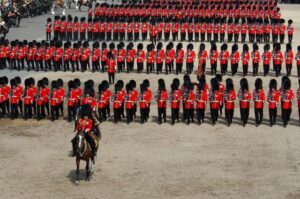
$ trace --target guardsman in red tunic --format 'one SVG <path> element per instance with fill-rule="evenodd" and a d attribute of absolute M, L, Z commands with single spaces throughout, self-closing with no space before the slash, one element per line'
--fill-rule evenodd
<path fill-rule="evenodd" d="M 179 122 L 179 114 L 181 97 L 181 92 L 178 88 L 178 84 L 173 81 L 173 83 L 171 85 L 171 90 L 172 90 L 170 94 L 169 101 L 170 99 L 171 113 L 171 120 L 173 126 L 174 124 L 176 119 L 177 123 Z"/>
<path fill-rule="evenodd" d="M 193 45 L 191 42 L 190 45 L 189 43 L 187 47 L 186 58 L 186 68 L 187 74 L 191 74 L 193 71 L 194 66 L 194 62 L 196 55 L 193 49 Z"/>
<path fill-rule="evenodd" d="M 298 107 L 299 121 L 299 126 L 300 124 L 300 79 L 298 80 L 299 88 L 297 90 L 297 103 Z"/>
<path fill-rule="evenodd" d="M 94 18 L 93 21 L 93 39 L 94 41 L 98 41 L 100 37 L 99 33 L 100 27 L 100 23 L 98 18 Z"/>
<path fill-rule="evenodd" d="M 158 89 L 157 93 L 156 98 L 158 109 L 158 123 L 161 124 L 163 119 L 164 122 L 166 122 L 166 110 L 168 97 L 168 93 L 165 87 L 165 83 L 163 79 L 159 79 L 158 82 Z"/>
<path fill-rule="evenodd" d="M 80 34 L 80 40 L 82 41 L 86 40 L 86 33 L 88 25 L 85 20 L 86 20 L 85 17 L 82 17 L 80 21 L 80 23 L 81 21 L 79 30 Z"/>
<path fill-rule="evenodd" d="M 274 44 L 274 47 L 273 62 L 277 78 L 279 75 L 280 77 L 282 67 L 282 63 L 284 58 L 282 53 L 281 51 L 281 47 L 279 43 L 275 43 L 277 44 Z"/>
<path fill-rule="evenodd" d="M 147 74 L 152 73 L 153 68 L 154 58 L 155 57 L 151 56 L 151 51 L 155 51 L 153 50 L 153 46 L 154 45 L 151 44 L 147 45 L 146 61 Z"/>
<path fill-rule="evenodd" d="M 104 42 L 102 42 L 101 51 L 100 61 L 101 63 L 101 68 L 102 72 L 104 72 L 107 65 L 107 61 L 108 57 L 107 57 L 109 50 L 107 48 L 107 44 Z"/>
<path fill-rule="evenodd" d="M 292 49 L 292 47 L 290 43 L 289 42 L 286 46 L 285 59 L 286 67 L 287 75 L 288 77 L 291 73 L 293 60 L 294 60 L 294 55 Z"/>
<path fill-rule="evenodd" d="M 134 108 L 134 104 L 136 100 L 136 96 L 134 95 L 132 86 L 129 82 L 127 85 L 126 83 L 126 93 L 124 101 L 125 103 L 126 110 L 126 114 L 127 124 L 130 124 L 128 123 L 133 122 Z"/>
<path fill-rule="evenodd" d="M 208 20 L 207 25 L 207 31 L 206 29 L 207 35 L 207 41 L 210 42 L 211 42 L 212 38 L 211 40 L 213 29 L 213 25 L 210 20 L 211 19 L 206 19 Z"/>
<path fill-rule="evenodd" d="M 295 56 L 296 63 L 297 67 L 297 70 L 298 78 L 300 78 L 300 46 L 297 47 L 297 52 Z"/>
<path fill-rule="evenodd" d="M 190 122 L 194 123 L 194 108 L 195 98 L 194 87 L 193 83 L 189 82 L 187 86 L 187 91 L 183 97 L 183 107 L 185 116 L 183 117 L 187 120 L 187 124 L 190 124 Z"/>
<path fill-rule="evenodd" d="M 93 20 L 90 16 L 88 19 L 87 28 L 87 37 L 88 41 L 92 41 L 93 39 L 93 29 L 94 31 L 93 26 Z"/>
<path fill-rule="evenodd" d="M 277 43 L 278 39 L 279 29 L 279 25 L 277 24 L 273 24 L 272 27 L 272 37 L 273 43 Z"/>
<path fill-rule="evenodd" d="M 215 19 L 213 29 L 213 34 L 214 38 L 213 36 L 215 42 L 218 42 L 219 41 L 219 37 L 220 27 L 218 19 Z"/>
<path fill-rule="evenodd" d="M 263 29 L 264 35 L 264 41 L 265 43 L 269 43 L 270 41 L 270 35 L 272 28 L 273 27 L 269 24 L 269 20 L 267 19 L 265 19 L 264 30 Z"/>
<path fill-rule="evenodd" d="M 227 27 L 226 23 L 223 22 L 226 20 L 222 19 L 221 18 L 220 31 L 220 42 L 223 43 L 225 39 L 225 34 Z"/>
<path fill-rule="evenodd" d="M 294 98 L 294 94 L 292 89 L 291 88 L 291 82 L 289 78 L 286 78 L 283 83 L 283 89 L 281 94 L 282 118 L 283 123 L 284 127 L 286 127 L 290 119 L 290 117 L 292 110 L 292 102 Z"/>
<path fill-rule="evenodd" d="M 249 92 L 249 88 L 248 81 L 246 78 L 242 78 L 240 81 L 240 89 L 238 95 L 240 107 L 240 111 L 241 119 L 243 123 L 243 128 L 247 124 L 249 115 L 250 104 L 250 100 L 252 99 L 251 93 Z"/>
<path fill-rule="evenodd" d="M 30 71 L 32 67 L 33 70 L 34 68 L 34 59 L 36 51 L 36 49 L 32 42 L 29 42 L 28 47 L 29 45 L 29 47 L 28 51 L 26 55 L 27 67 L 28 67 L 27 70 Z"/>
<path fill-rule="evenodd" d="M 117 53 L 117 58 L 116 56 L 117 60 L 118 72 L 123 72 L 121 71 L 125 70 L 125 64 L 126 50 L 124 48 L 124 43 L 122 42 L 118 44 L 117 47 L 118 52 Z"/>
<path fill-rule="evenodd" d="M 253 76 L 257 76 L 258 74 L 258 68 L 260 60 L 260 56 L 259 49 L 258 45 L 255 42 L 253 45 L 253 52 L 251 54 L 252 61 L 253 67 Z"/>
<path fill-rule="evenodd" d="M 36 71 L 39 71 L 39 69 L 44 70 L 44 66 L 45 50 L 45 45 L 44 43 L 42 44 L 38 42 L 37 44 L 37 48 L 35 57 L 36 67 Z"/>
<path fill-rule="evenodd" d="M 138 73 L 142 72 L 144 68 L 144 64 L 143 63 L 145 59 L 146 54 L 144 50 L 143 49 L 143 44 L 141 43 L 139 43 L 137 47 L 137 56 L 136 54 L 137 58 L 136 60 L 137 64 L 137 71 Z"/>
<path fill-rule="evenodd" d="M 229 79 L 226 79 L 226 91 L 225 89 L 224 94 L 223 101 L 225 105 L 225 117 L 227 121 L 229 127 L 232 123 L 232 121 L 234 113 L 235 106 L 234 102 L 236 98 L 236 91 L 235 93 L 233 82 L 231 78 L 227 78 Z"/>
<path fill-rule="evenodd" d="M 17 52 L 19 49 L 18 41 L 11 41 L 11 50 L 9 56 L 9 62 L 10 68 L 11 70 L 16 69 L 16 56 Z"/>
<path fill-rule="evenodd" d="M 265 95 L 262 84 L 262 80 L 259 78 L 257 78 L 255 82 L 255 88 L 253 92 L 253 99 L 254 103 L 255 115 L 256 126 L 260 125 L 262 123 L 263 117 L 263 110 L 265 99 L 266 101 Z"/>
<path fill-rule="evenodd" d="M 66 21 L 66 17 L 64 16 L 62 16 L 61 19 L 60 35 L 60 40 L 62 41 L 66 39 L 67 24 L 68 22 Z"/>
<path fill-rule="evenodd" d="M 0 113 L 0 118 L 4 116 L 6 113 L 6 108 L 8 113 L 9 111 L 9 98 L 10 88 L 7 84 L 8 79 L 6 78 L 8 77 L 0 77 L 0 107 L 2 110 L 1 115 Z"/>
<path fill-rule="evenodd" d="M 52 24 L 52 22 L 51 18 L 48 18 L 47 20 L 47 24 L 45 26 L 46 36 L 46 40 L 49 41 L 51 40 Z"/>
<path fill-rule="evenodd" d="M 94 72 L 99 70 L 100 68 L 100 64 L 99 60 L 101 55 L 100 48 L 99 49 L 100 45 L 99 42 L 94 42 L 93 46 L 92 57 L 92 71 Z"/>
<path fill-rule="evenodd" d="M 123 92 L 122 91 L 121 93 L 122 89 L 121 85 L 117 83 L 116 85 L 115 83 L 115 92 L 113 96 L 112 97 L 113 104 L 114 116 L 114 120 L 116 123 L 120 121 L 121 121 L 122 107 L 122 105 L 124 101 L 125 96 Z"/>
<path fill-rule="evenodd" d="M 157 74 L 162 73 L 163 63 L 164 60 L 166 55 L 165 56 L 165 52 L 162 48 L 163 46 L 161 42 L 160 41 L 157 45 L 157 50 L 155 58 L 157 73 Z M 167 47 L 168 49 L 168 46 Z M 167 71 L 167 68 L 166 69 Z"/>
<path fill-rule="evenodd" d="M 294 28 L 292 24 L 294 22 L 290 19 L 291 20 L 288 20 L 287 32 L 288 38 L 288 42 L 291 43 L 292 43 L 294 31 Z"/>
<path fill-rule="evenodd" d="M 52 81 L 51 86 L 52 86 L 51 90 L 50 99 L 51 115 L 51 120 L 53 121 L 58 119 L 59 115 L 59 105 L 61 101 L 61 98 L 59 90 L 57 81 Z"/>
<path fill-rule="evenodd" d="M 165 41 L 169 41 L 171 29 L 172 28 L 172 24 L 171 24 L 169 19 L 166 19 L 166 22 L 164 28 L 164 35 Z"/>
<path fill-rule="evenodd" d="M 110 96 L 108 92 L 106 92 L 107 89 L 105 83 L 101 82 L 103 83 L 99 84 L 98 88 L 97 105 L 99 118 L 100 122 L 108 120 L 107 119 L 107 106 L 109 106 L 109 104 Z"/>
<path fill-rule="evenodd" d="M 184 23 L 181 24 L 180 31 L 181 41 L 185 41 L 186 39 L 186 32 L 188 28 L 188 24 L 185 20 Z"/>
<path fill-rule="evenodd" d="M 235 28 L 234 23 L 233 25 L 232 20 L 231 17 L 228 21 L 227 36 L 228 34 L 228 42 L 232 42 L 233 35 Z"/>
<path fill-rule="evenodd" d="M 93 112 L 95 111 L 97 106 L 97 102 L 95 98 L 94 99 L 95 93 L 95 92 L 93 88 L 92 88 L 90 84 L 92 82 L 88 82 L 84 83 L 86 84 L 84 91 L 84 95 L 81 99 L 81 103 L 80 101 L 81 106 L 84 105 L 89 105 L 90 107 L 93 111 Z"/>
<path fill-rule="evenodd" d="M 30 79 L 26 79 L 25 82 L 25 89 L 23 98 L 24 108 L 24 118 L 25 120 L 32 117 L 32 106 L 34 98 L 34 94 L 32 89 L 31 87 L 31 83 Z"/>
<path fill-rule="evenodd" d="M 178 21 L 174 20 L 172 26 L 171 30 L 172 32 L 172 37 L 173 41 L 177 41 L 178 37 L 178 31 L 180 27 L 180 23 L 179 25 Z"/>
<path fill-rule="evenodd" d="M 176 67 L 176 75 L 179 75 L 177 74 L 182 73 L 182 69 L 184 57 L 185 56 L 182 43 L 178 43 L 176 47 L 175 57 Z"/>
<path fill-rule="evenodd" d="M 79 44 L 75 43 L 73 45 L 71 57 L 70 59 L 71 61 L 72 72 L 75 72 L 75 64 L 76 66 L 76 70 L 79 71 L 79 61 L 78 63 L 80 55 L 80 54 L 79 50 L 78 45 Z"/>
<path fill-rule="evenodd" d="M 70 42 L 66 42 L 64 45 L 64 49 L 63 58 L 64 61 L 63 62 L 64 71 L 65 73 L 68 69 L 69 72 L 70 68 L 70 60 L 73 53 L 73 48 L 71 48 L 71 44 Z"/>
<path fill-rule="evenodd" d="M 191 42 L 193 41 L 193 35 L 195 31 L 195 24 L 193 23 L 193 19 L 190 18 L 189 21 L 188 28 L 187 32 L 188 30 L 188 41 Z"/>
<path fill-rule="evenodd" d="M 267 76 L 269 73 L 270 64 L 272 57 L 272 55 L 270 51 L 269 52 L 270 46 L 271 45 L 267 44 L 264 47 L 264 51 L 262 55 L 263 67 L 264 72 L 264 76 Z"/>
<path fill-rule="evenodd" d="M 281 45 L 283 43 L 284 43 L 285 36 L 286 26 L 284 24 L 285 20 L 284 19 L 280 19 L 279 32 L 279 36 Z"/>
<path fill-rule="evenodd" d="M 278 89 L 277 91 L 277 83 L 276 79 L 271 79 L 269 85 L 269 91 L 268 93 L 267 100 L 269 104 L 269 114 L 270 126 L 274 126 L 272 125 L 276 124 L 277 112 L 277 107 L 279 103 L 280 93 Z"/>
<path fill-rule="evenodd" d="M 82 70 L 82 72 L 86 71 L 88 67 L 90 70 L 90 61 L 89 63 L 91 51 L 89 47 L 89 42 L 87 41 L 83 43 L 83 47 L 81 56 L 80 57 L 81 64 Z"/>
<path fill-rule="evenodd" d="M 237 43 L 239 39 L 239 35 L 241 30 L 241 27 L 239 23 L 237 22 L 239 21 L 236 21 L 234 27 L 234 42 Z"/>
<path fill-rule="evenodd" d="M 249 48 L 247 44 L 244 44 L 243 47 L 243 51 L 241 55 L 242 64 L 243 68 L 243 76 L 246 76 L 248 72 L 248 69 L 250 57 Z"/>
<path fill-rule="evenodd" d="M 211 79 L 211 89 L 209 93 L 209 97 L 210 105 L 211 117 L 212 123 L 214 126 L 218 119 L 218 115 L 221 102 L 222 101 L 221 96 L 219 90 L 219 84 L 217 79 L 216 78 L 212 78 L 214 79 Z"/>
<path fill-rule="evenodd" d="M 35 98 L 36 98 L 37 114 L 37 120 L 39 121 L 41 119 L 46 117 L 45 112 L 45 106 L 48 101 L 48 94 L 49 94 L 45 88 L 45 85 L 43 80 L 39 80 L 38 83 L 38 89 Z"/>
<path fill-rule="evenodd" d="M 232 51 L 230 57 L 231 66 L 232 76 L 233 76 L 237 73 L 239 60 L 240 59 L 240 55 L 238 51 L 238 46 L 237 44 L 233 44 L 232 49 Z"/>
<path fill-rule="evenodd" d="M 211 75 L 215 75 L 217 71 L 217 61 L 219 57 L 219 53 L 218 53 L 216 44 L 212 44 L 210 51 L 209 57 L 210 61 L 211 69 Z"/>
<path fill-rule="evenodd" d="M 148 107 L 151 101 L 151 95 L 149 95 L 148 91 L 147 93 L 147 88 L 145 84 L 142 83 L 140 86 L 139 104 L 140 108 L 141 122 L 142 124 L 144 124 L 142 123 L 147 122 L 147 117 Z"/>
<path fill-rule="evenodd" d="M 205 44 L 201 43 L 199 48 L 198 57 L 198 70 L 200 66 L 201 67 L 202 73 L 205 74 L 206 65 L 206 61 L 208 58 L 208 53 L 205 49 Z"/>
<path fill-rule="evenodd" d="M 248 30 L 248 26 L 245 20 L 245 18 L 242 18 L 241 33 L 241 39 L 242 43 L 245 43 L 246 41 L 246 37 Z"/>
<path fill-rule="evenodd" d="M 73 41 L 78 41 L 79 39 L 78 35 L 79 33 L 80 25 L 80 21 L 79 23 L 78 18 L 76 15 L 74 18 L 74 24 L 72 29 L 73 35 Z"/>
<path fill-rule="evenodd" d="M 20 96 L 18 103 L 18 104 L 21 114 L 23 114 L 23 107 L 22 98 L 21 98 L 23 94 L 23 88 L 21 84 L 21 78 L 18 76 L 14 78 L 16 82 L 17 85 L 16 88 L 17 91 L 19 96 Z"/>
<path fill-rule="evenodd" d="M 201 42 L 204 42 L 205 40 L 205 34 L 207 30 L 207 25 L 203 19 L 202 18 L 200 19 L 201 25 L 201 35 L 200 33 L 201 38 Z"/>
<path fill-rule="evenodd" d="M 54 19 L 54 23 L 53 27 L 54 31 L 54 38 L 60 39 L 59 38 L 60 29 L 61 23 L 60 16 L 55 16 Z"/>
<path fill-rule="evenodd" d="M 221 47 L 221 51 L 219 55 L 219 57 L 221 68 L 221 74 L 224 75 L 226 74 L 228 66 L 228 62 L 230 55 L 229 57 L 229 52 L 227 50 L 227 44 L 223 44 Z"/>
<path fill-rule="evenodd" d="M 251 23 L 249 26 L 249 40 L 251 43 L 254 42 L 255 38 L 256 29 L 256 25 L 252 19 L 248 19 L 252 22 Z"/>
<path fill-rule="evenodd" d="M 69 89 L 67 94 L 67 98 L 68 114 L 68 121 L 71 122 L 73 120 L 75 120 L 76 113 L 78 102 L 78 94 L 76 90 L 75 84 L 73 80 L 70 80 L 68 83 L 68 87 Z"/>
<path fill-rule="evenodd" d="M 116 62 L 114 57 L 112 53 L 110 51 L 108 54 L 107 66 L 107 70 L 108 74 L 109 84 L 114 84 L 115 77 L 116 67 Z"/>
<path fill-rule="evenodd" d="M 19 101 L 21 98 L 21 92 L 20 94 L 17 88 L 17 83 L 15 79 L 12 79 L 10 80 L 11 88 L 9 95 L 10 111 L 10 118 L 13 119 L 17 118 L 19 113 L 18 112 L 18 105 Z"/>
<path fill-rule="evenodd" d="M 54 69 L 56 73 L 58 71 L 56 70 L 61 70 L 61 67 L 63 55 L 63 51 L 64 51 L 62 47 L 62 44 L 59 40 L 56 45 L 56 47 L 53 58 L 54 65 Z"/>
<path fill-rule="evenodd" d="M 127 55 L 126 59 L 127 65 L 127 71 L 128 73 L 133 71 L 134 67 L 134 59 L 136 55 L 136 51 L 133 47 L 133 43 L 130 42 L 127 47 Z"/>
<path fill-rule="evenodd" d="M 196 99 L 197 117 L 198 124 L 204 123 L 206 105 L 208 100 L 208 90 L 204 87 L 206 87 L 206 83 L 205 76 L 202 76 L 199 82 L 197 89 Z"/>
<path fill-rule="evenodd" d="M 72 32 L 74 24 L 73 23 L 73 19 L 71 15 L 68 15 L 67 25 L 66 30 L 66 41 L 72 41 L 73 37 L 72 36 Z"/>

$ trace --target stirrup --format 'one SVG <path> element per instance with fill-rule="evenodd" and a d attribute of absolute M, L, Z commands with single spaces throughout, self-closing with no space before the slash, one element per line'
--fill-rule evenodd
<path fill-rule="evenodd" d="M 65 8 L 62 13 L 62 15 L 66 15 L 65 10 Z"/>

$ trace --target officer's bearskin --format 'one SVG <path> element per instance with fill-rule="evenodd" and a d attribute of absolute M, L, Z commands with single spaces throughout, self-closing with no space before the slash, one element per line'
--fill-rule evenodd
<path fill-rule="evenodd" d="M 91 105 L 85 104 L 81 106 L 81 113 L 80 111 L 81 115 L 81 118 L 88 117 L 90 119 L 92 119 L 92 108 L 89 106 Z"/>

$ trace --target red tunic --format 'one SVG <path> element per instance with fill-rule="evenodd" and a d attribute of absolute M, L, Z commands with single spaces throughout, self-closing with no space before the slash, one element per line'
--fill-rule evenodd
<path fill-rule="evenodd" d="M 219 109 L 222 99 L 221 95 L 219 91 L 215 91 L 215 92 L 210 91 L 209 96 L 210 94 L 210 107 L 213 109 Z"/>
<path fill-rule="evenodd" d="M 77 124 L 77 127 L 76 128 L 78 132 L 88 132 L 86 133 L 91 134 L 93 125 L 93 123 L 91 119 L 88 119 L 80 118 Z"/>
<path fill-rule="evenodd" d="M 107 72 L 110 73 L 115 73 L 116 70 L 115 66 L 116 68 L 116 61 L 113 59 L 109 59 L 107 63 Z"/>
<path fill-rule="evenodd" d="M 282 109 L 291 109 L 292 107 L 292 101 L 294 97 L 294 94 L 292 90 L 291 89 L 286 91 L 285 91 L 282 93 L 281 94 Z"/>
<path fill-rule="evenodd" d="M 165 91 L 157 91 L 157 96 L 158 94 L 157 98 L 157 102 L 158 108 L 166 108 L 167 104 L 168 96 L 167 90 L 163 90 Z"/>
<path fill-rule="evenodd" d="M 253 97 L 254 105 L 255 109 L 259 108 L 263 108 L 264 106 L 264 101 L 266 100 L 265 98 L 265 94 L 263 89 L 262 89 L 258 91 L 254 90 L 253 93 Z"/>
<path fill-rule="evenodd" d="M 252 98 L 251 93 L 248 91 L 241 91 L 240 89 L 238 96 L 240 103 L 240 107 L 241 109 L 250 108 L 250 101 Z"/>
<path fill-rule="evenodd" d="M 280 94 L 281 93 L 277 90 L 270 90 L 268 93 L 267 100 L 269 104 L 269 109 L 273 109 L 277 108 L 279 100 Z"/>
<path fill-rule="evenodd" d="M 204 109 L 206 108 L 206 104 L 208 99 L 208 90 L 200 90 L 202 91 L 197 91 L 196 100 L 197 103 L 196 106 L 198 109 Z"/>

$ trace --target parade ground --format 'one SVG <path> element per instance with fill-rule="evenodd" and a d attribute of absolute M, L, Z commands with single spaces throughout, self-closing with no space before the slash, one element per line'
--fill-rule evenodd
<path fill-rule="evenodd" d="M 74 186 L 76 166 L 74 157 L 70 157 L 71 147 L 71 140 L 74 136 L 74 122 L 70 123 L 64 118 L 56 121 L 31 119 L 26 121 L 22 119 L 11 120 L 6 118 L 0 120 L 0 198 L 17 198 L 90 199 L 126 198 L 130 199 L 159 198 L 182 198 L 208 199 L 212 198 L 233 199 L 300 199 L 300 136 L 299 119 L 296 101 L 294 101 L 291 123 L 284 129 L 281 120 L 273 127 L 269 126 L 267 105 L 265 105 L 263 125 L 256 127 L 254 119 L 254 109 L 250 109 L 249 124 L 244 128 L 241 123 L 239 109 L 235 109 L 233 124 L 228 128 L 223 115 L 215 126 L 211 126 L 209 111 L 207 107 L 205 123 L 200 125 L 196 124 L 187 125 L 182 121 L 172 126 L 170 122 L 170 110 L 167 108 L 168 123 L 157 124 L 157 103 L 152 103 L 149 122 L 141 125 L 139 116 L 129 125 L 124 122 L 114 124 L 112 117 L 106 122 L 99 124 L 102 137 L 95 166 L 95 171 L 90 182 L 85 182 L 85 165 L 82 161 L 79 186 Z M 82 82 L 92 78 L 97 86 L 102 80 L 107 79 L 107 73 L 77 72 L 36 72 L 0 70 L 0 76 L 6 75 L 9 79 L 19 75 L 23 80 L 31 76 L 37 80 L 47 76 L 51 80 L 62 78 L 66 87 L 68 81 L 75 78 L 80 78 Z M 51 15 L 44 15 L 38 17 L 23 19 L 19 28 L 12 28 L 6 37 L 11 40 L 15 39 L 40 40 L 45 39 L 45 26 L 47 18 Z M 116 80 L 122 79 L 126 83 L 133 78 L 138 85 L 145 79 L 149 79 L 152 91 L 156 91 L 158 78 L 164 78 L 168 89 L 175 75 L 138 74 L 134 73 L 116 73 Z M 293 51 L 297 52 L 297 47 L 300 43 L 300 5 L 280 5 L 282 16 L 286 21 L 291 18 L 294 22 L 295 32 L 293 42 Z M 263 79 L 265 93 L 268 89 L 268 83 L 271 78 L 275 78 L 280 86 L 281 77 L 277 78 L 273 74 L 268 77 L 259 76 Z M 298 80 L 296 76 L 296 68 L 294 62 L 291 79 L 294 92 L 298 87 Z M 75 9 L 67 10 L 67 14 L 87 17 L 86 6 L 81 13 Z M 241 77 L 241 65 L 238 75 L 233 78 L 237 90 Z M 256 77 L 247 76 L 252 92 Z M 194 48 L 197 53 L 200 43 L 194 43 Z M 183 74 L 178 76 L 182 83 Z M 285 52 L 285 45 L 282 45 L 282 51 Z M 195 74 L 190 77 L 196 81 Z M 261 65 L 258 72 L 262 73 Z M 206 42 L 207 50 L 210 45 Z M 264 44 L 260 44 L 260 51 Z M 223 80 L 231 76 L 226 75 Z"/>

